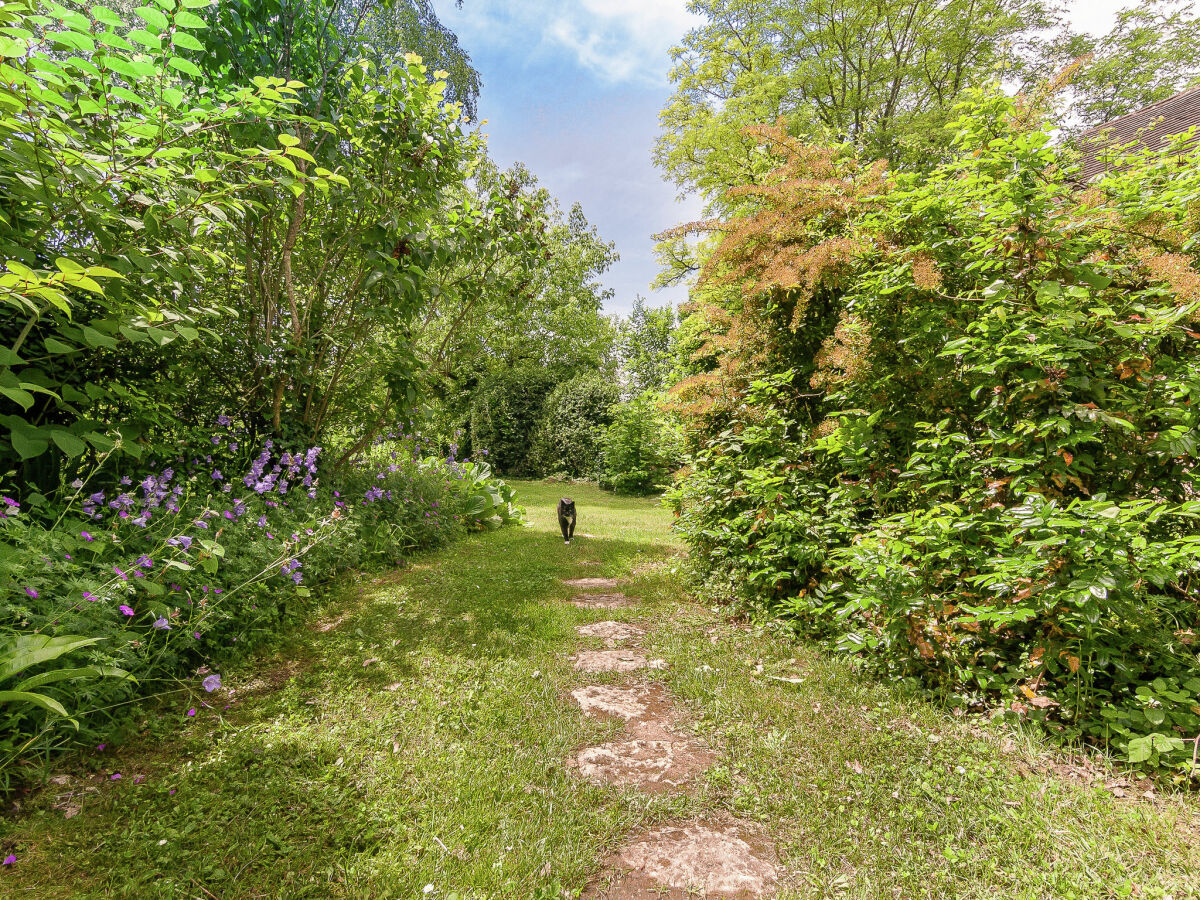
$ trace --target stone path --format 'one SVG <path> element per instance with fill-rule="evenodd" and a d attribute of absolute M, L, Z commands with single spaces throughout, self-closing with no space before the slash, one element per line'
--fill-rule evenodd
<path fill-rule="evenodd" d="M 606 862 L 605 873 L 583 894 L 583 900 L 660 900 L 702 897 L 711 900 L 749 900 L 773 895 L 778 879 L 773 847 L 754 827 L 730 818 L 725 821 L 686 821 L 654 828 L 634 836 Z M 627 684 L 598 684 L 577 688 L 570 695 L 585 716 L 623 723 L 623 733 L 618 740 L 579 749 L 565 761 L 566 768 L 590 783 L 662 794 L 684 791 L 718 759 L 714 751 L 681 731 L 681 721 L 669 692 L 659 683 L 643 680 Z M 636 645 L 646 632 L 633 624 L 608 620 L 577 627 L 580 637 L 601 641 L 604 649 L 580 649 L 572 658 L 577 672 L 631 674 L 666 667 L 664 660 L 650 659 Z M 569 601 L 579 608 L 614 609 L 631 606 L 633 599 L 612 591 L 621 585 L 615 578 L 576 578 L 563 583 L 586 592 Z"/>

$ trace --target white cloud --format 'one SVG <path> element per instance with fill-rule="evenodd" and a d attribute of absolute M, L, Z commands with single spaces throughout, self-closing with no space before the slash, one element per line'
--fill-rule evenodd
<path fill-rule="evenodd" d="M 664 82 L 668 66 L 668 50 L 701 20 L 687 11 L 684 0 L 573 0 L 565 4 L 555 4 L 558 11 L 546 31 L 550 38 L 574 54 L 580 64 L 609 82 L 645 81 Z"/>
<path fill-rule="evenodd" d="M 665 84 L 669 63 L 668 52 L 688 30 L 703 21 L 686 10 L 686 0 L 525 0 L 521 2 L 475 0 L 456 15 L 442 17 L 458 31 L 468 47 L 483 41 L 522 47 L 529 56 L 567 52 L 583 69 L 609 83 Z M 434 3 L 440 12 L 451 4 L 446 0 Z"/>

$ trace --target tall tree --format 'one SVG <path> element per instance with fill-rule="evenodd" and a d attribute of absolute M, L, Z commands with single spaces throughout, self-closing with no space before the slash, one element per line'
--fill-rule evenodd
<path fill-rule="evenodd" d="M 1178 0 L 1146 0 L 1118 12 L 1113 29 L 1105 35 L 1065 34 L 1052 44 L 1044 70 L 1065 65 L 1076 58 L 1084 62 L 1072 80 L 1066 95 L 1069 105 L 1067 120 L 1071 131 L 1078 132 L 1098 125 L 1166 98 L 1200 81 L 1200 21 L 1192 3 Z"/>
<path fill-rule="evenodd" d="M 676 362 L 674 340 L 677 318 L 673 307 L 650 308 L 643 297 L 637 296 L 629 316 L 620 325 L 619 350 L 621 366 L 630 391 L 636 395 L 649 390 L 660 391 L 666 389 Z"/>
<path fill-rule="evenodd" d="M 716 204 L 728 186 L 760 181 L 772 165 L 755 141 L 742 134 L 745 127 L 785 119 L 789 133 L 809 140 L 852 143 L 866 155 L 902 164 L 926 157 L 929 147 L 945 144 L 942 132 L 955 102 L 969 86 L 1013 71 L 1038 30 L 1055 22 L 1043 0 L 697 0 L 691 8 L 708 18 L 673 50 L 675 92 L 661 115 L 663 130 L 655 151 L 656 161 L 685 192 L 697 191 Z"/>

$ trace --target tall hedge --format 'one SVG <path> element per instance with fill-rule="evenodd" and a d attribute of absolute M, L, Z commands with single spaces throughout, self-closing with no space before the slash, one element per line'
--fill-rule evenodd
<path fill-rule="evenodd" d="M 489 461 L 495 470 L 506 475 L 534 475 L 529 458 L 533 435 L 541 418 L 546 399 L 555 386 L 555 377 L 542 367 L 526 364 L 496 373 L 481 385 L 471 406 L 471 443 L 476 450 L 487 450 Z"/>
<path fill-rule="evenodd" d="M 604 431 L 613 422 L 614 410 L 620 402 L 620 389 L 613 380 L 594 373 L 587 373 L 560 385 L 546 398 L 540 422 L 534 435 L 530 458 L 531 468 L 544 475 L 565 474 L 574 477 L 596 477 Z"/>

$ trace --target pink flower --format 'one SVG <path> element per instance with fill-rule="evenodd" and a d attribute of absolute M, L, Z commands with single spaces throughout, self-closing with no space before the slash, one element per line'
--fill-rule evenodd
<path fill-rule="evenodd" d="M 192 708 L 187 711 L 186 715 L 189 717 L 194 717 L 196 714 L 196 708 Z"/>
<path fill-rule="evenodd" d="M 25 587 L 24 589 L 26 594 L 31 598 L 36 599 L 40 596 L 37 591 L 31 587 Z"/>
<path fill-rule="evenodd" d="M 135 615 L 134 610 L 126 604 L 119 605 L 119 611 L 123 614 L 127 616 L 131 616 Z"/>

